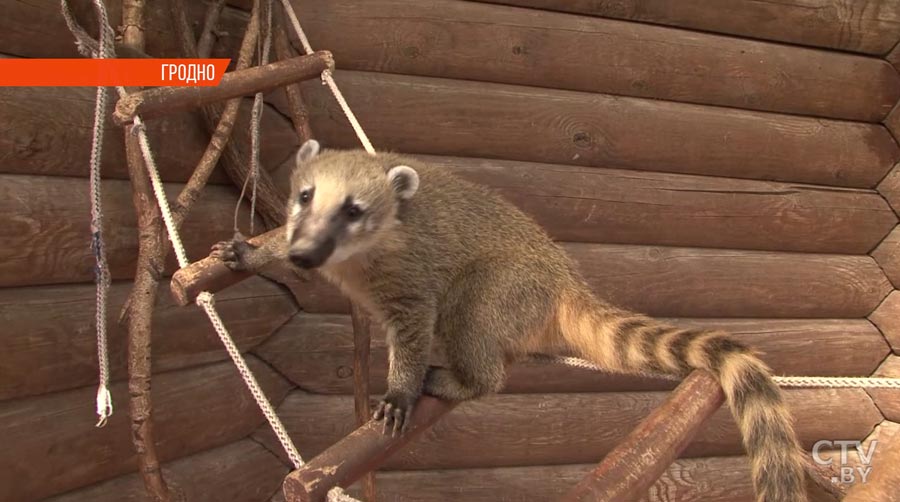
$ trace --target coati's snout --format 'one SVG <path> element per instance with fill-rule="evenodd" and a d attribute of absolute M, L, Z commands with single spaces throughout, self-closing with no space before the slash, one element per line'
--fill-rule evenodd
<path fill-rule="evenodd" d="M 328 237 L 319 242 L 315 243 L 309 247 L 297 249 L 296 246 L 292 246 L 289 252 L 289 258 L 292 263 L 297 266 L 304 269 L 313 269 L 322 266 L 334 252 L 336 245 L 336 239 L 333 237 Z"/>

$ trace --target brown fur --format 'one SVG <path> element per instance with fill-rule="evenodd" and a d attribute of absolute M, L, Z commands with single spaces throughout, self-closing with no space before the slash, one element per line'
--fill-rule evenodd
<path fill-rule="evenodd" d="M 325 221 L 339 221 L 335 207 L 349 195 L 367 206 L 363 224 L 332 229 L 339 235 L 334 253 L 354 252 L 341 262 L 325 261 L 319 271 L 370 312 L 389 331 L 390 361 L 387 393 L 376 416 L 396 431 L 402 428 L 413 404 L 422 392 L 450 400 L 474 399 L 502 388 L 506 364 L 531 353 L 575 354 L 615 371 L 684 375 L 693 369 L 707 369 L 720 379 L 750 455 L 759 502 L 797 502 L 805 500 L 800 451 L 781 395 L 767 369 L 752 352 L 723 333 L 679 329 L 612 306 L 593 295 L 568 257 L 536 223 L 509 203 L 485 189 L 407 157 L 386 153 L 370 156 L 361 151 L 314 153 L 302 157 L 293 179 L 289 212 L 302 187 L 315 185 L 316 196 L 325 201 L 293 216 L 290 225 L 295 235 L 289 237 L 287 256 L 322 229 Z M 409 199 L 400 198 L 385 174 L 396 165 L 409 165 L 419 174 L 419 190 Z M 443 344 L 449 367 L 428 369 L 426 362 L 433 342 Z"/>

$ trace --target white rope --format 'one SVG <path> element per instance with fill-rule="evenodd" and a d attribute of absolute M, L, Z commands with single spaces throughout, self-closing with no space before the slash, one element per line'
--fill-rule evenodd
<path fill-rule="evenodd" d="M 794 388 L 885 388 L 900 389 L 900 378 L 858 377 L 830 377 L 808 376 L 774 376 L 773 380 L 781 387 Z M 547 362 L 607 373 L 613 373 L 612 371 L 580 358 L 574 357 L 534 355 L 531 359 L 536 362 Z M 651 373 L 642 373 L 637 376 L 644 376 L 676 381 L 680 380 L 679 376 Z"/>
<path fill-rule="evenodd" d="M 352 111 L 332 76 L 332 72 L 329 68 L 322 72 L 322 79 L 334 96 L 351 125 L 360 142 L 365 150 L 372 155 L 376 153 L 374 148 L 355 115 Z M 291 21 L 295 32 L 300 40 L 306 54 L 312 54 L 314 51 L 306 35 L 301 26 L 290 0 L 282 0 L 284 9 Z"/>
<path fill-rule="evenodd" d="M 98 385 L 95 402 L 98 419 L 96 427 L 104 427 L 113 412 L 112 398 L 109 389 L 109 375 L 107 317 L 108 294 L 111 280 L 103 235 L 103 223 L 101 163 L 105 128 L 104 123 L 108 102 L 108 91 L 106 87 L 98 86 L 96 92 L 91 152 L 89 164 L 89 174 L 91 217 L 91 246 L 95 256 L 96 304 L 95 320 L 97 333 L 98 377 Z M 67 25 L 76 37 L 76 45 L 80 53 L 88 57 L 103 59 L 115 56 L 112 47 L 114 40 L 114 34 L 111 29 L 100 29 L 99 43 L 95 46 L 85 40 L 92 40 L 75 22 L 66 0 L 61 0 L 61 10 Z M 108 26 L 107 14 L 102 0 L 94 0 L 95 9 L 102 26 Z"/>

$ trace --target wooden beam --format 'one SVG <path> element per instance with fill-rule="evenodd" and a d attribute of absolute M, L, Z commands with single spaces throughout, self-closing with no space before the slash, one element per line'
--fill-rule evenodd
<path fill-rule="evenodd" d="M 411 416 L 409 428 L 402 436 L 393 437 L 383 432 L 383 422 L 372 420 L 341 440 L 299 469 L 293 472 L 285 479 L 284 490 L 286 499 L 291 502 L 323 502 L 328 491 L 335 486 L 347 487 L 368 472 L 377 469 L 388 458 L 430 427 L 456 405 L 423 395 L 419 400 Z"/>
<path fill-rule="evenodd" d="M 817 320 L 736 319 L 666 319 L 677 326 L 724 330 L 733 334 L 738 339 L 762 352 L 763 359 L 778 375 L 867 376 L 877 369 L 891 349 L 879 332 L 869 321 L 827 319 Z M 354 343 L 350 317 L 345 315 L 303 313 L 295 316 L 253 351 L 299 387 L 311 392 L 323 394 L 350 394 L 354 392 Z M 554 364 L 512 364 L 508 369 L 504 393 L 603 392 L 616 392 L 672 389 L 678 382 L 601 373 Z M 387 349 L 383 330 L 375 330 L 373 336 L 369 384 L 372 395 L 386 391 Z M 432 353 L 431 364 L 440 365 L 447 364 L 439 344 Z M 816 347 L 817 358 L 807 358 L 811 346 Z M 828 365 L 821 365 L 822 360 L 830 361 Z"/>
<path fill-rule="evenodd" d="M 637 500 L 668 468 L 687 446 L 706 421 L 722 404 L 725 398 L 718 381 L 709 373 L 696 371 L 685 379 L 671 395 L 645 419 L 613 450 L 604 458 L 600 465 L 572 489 L 562 500 L 569 501 L 604 501 L 627 502 Z"/>
<path fill-rule="evenodd" d="M 900 149 L 882 125 L 820 119 L 606 95 L 500 84 L 374 73 L 339 71 L 334 75 L 358 118 L 380 149 L 413 153 L 492 158 L 587 166 L 797 182 L 873 189 L 900 158 Z M 355 137 L 327 89 L 317 83 L 305 82 L 303 87 L 313 129 L 326 146 L 341 148 L 357 148 Z M 429 134 L 421 134 L 421 116 L 428 116 Z M 283 99 L 272 103 L 284 110 Z M 758 145 L 767 145 L 763 156 Z"/>
<path fill-rule="evenodd" d="M 87 87 L 0 87 L 0 151 L 4 152 L 4 162 L 0 163 L 0 173 L 88 177 L 95 92 Z M 151 141 L 163 143 L 166 148 L 156 148 L 155 153 L 162 180 L 172 182 L 186 182 L 210 139 L 193 113 L 180 113 L 146 124 Z M 261 150 L 261 165 L 273 168 L 288 158 L 298 145 L 292 133 L 290 124 L 279 114 L 269 109 L 261 127 L 262 142 L 267 146 Z M 109 141 L 103 146 L 102 169 L 104 178 L 128 179 L 123 141 Z M 246 99 L 241 106 L 236 129 L 247 130 L 251 103 Z M 222 172 L 213 172 L 210 183 L 229 183 L 227 178 Z M 106 124 L 107 131 L 112 131 L 115 125 L 110 118 Z"/>
<path fill-rule="evenodd" d="M 605 393 L 500 394 L 463 403 L 405 451 L 394 456 L 383 465 L 383 469 L 445 469 L 557 464 L 592 463 L 614 449 L 635 426 L 666 400 L 669 392 L 611 392 Z M 793 417 L 800 442 L 807 449 L 823 438 L 863 438 L 884 418 L 863 389 L 790 389 L 785 391 L 786 401 Z M 325 450 L 355 429 L 351 396 L 326 396 L 295 390 L 279 406 L 278 413 L 300 449 L 307 455 L 315 455 Z M 740 434 L 728 409 L 720 409 L 710 420 L 684 452 L 685 457 L 740 455 L 743 451 Z M 277 452 L 277 441 L 267 428 L 260 428 L 253 436 Z M 854 413 L 834 413 L 834 409 L 852 409 Z"/>
<path fill-rule="evenodd" d="M 0 400 L 21 398 L 93 385 L 97 380 L 97 355 L 95 321 L 96 287 L 90 284 L 0 288 L 0 322 L 6 334 L 0 338 Z M 226 360 L 228 356 L 201 309 L 178 307 L 167 294 L 162 294 L 154 310 L 152 340 L 153 351 L 152 371 L 158 373 Z M 221 315 L 240 350 L 249 350 L 265 340 L 296 312 L 297 308 L 291 295 L 271 282 L 260 278 L 251 279 L 218 295 L 216 299 Z M 131 282 L 118 282 L 112 285 L 108 298 L 108 321 L 111 377 L 115 382 L 125 377 L 125 328 L 116 321 L 131 287 Z M 14 376 L 27 374 L 28 378 Z"/>
<path fill-rule="evenodd" d="M 0 448 L 0 500 L 38 500 L 134 471 L 137 464 L 129 433 L 131 427 L 127 411 L 128 386 L 123 383 L 111 385 L 113 401 L 118 407 L 104 428 L 94 428 L 96 385 L 75 390 L 0 403 L 0 434 L 4 439 L 4 448 Z M 153 382 L 154 427 L 160 441 L 156 444 L 161 461 L 166 462 L 244 438 L 265 422 L 255 402 L 229 361 L 156 375 Z M 257 358 L 249 357 L 248 363 L 269 398 L 277 405 L 292 386 Z M 54 472 L 54 476 L 45 476 L 45 472 Z"/>
<path fill-rule="evenodd" d="M 0 241 L 5 243 L 0 253 L 0 287 L 25 286 L 93 281 L 94 258 L 90 248 L 89 184 L 87 179 L 49 176 L 0 175 L 0 185 L 9 196 L 0 198 Z M 105 180 L 103 193 L 105 237 L 112 279 L 130 279 L 134 275 L 138 232 L 131 200 L 132 192 L 128 182 L 121 180 Z M 234 235 L 232 223 L 237 197 L 233 188 L 224 186 L 208 186 L 181 230 L 189 258 L 207 254 L 210 244 Z M 245 232 L 249 216 L 249 204 L 241 204 L 239 225 Z M 173 199 L 183 185 L 166 183 L 166 193 Z M 176 267 L 173 253 L 169 253 L 166 270 L 174 271 Z"/>
<path fill-rule="evenodd" d="M 900 97 L 900 76 L 882 59 L 799 47 L 619 21 L 450 0 L 368 0 L 366 10 L 359 11 L 357 0 L 292 0 L 304 18 L 303 27 L 315 45 L 335 52 L 340 68 L 512 84 L 592 92 L 767 111 L 875 122 L 881 121 Z"/>
<path fill-rule="evenodd" d="M 853 254 L 867 254 L 897 225 L 897 218 L 882 197 L 870 190 L 824 190 L 820 187 L 786 183 L 660 173 L 499 160 L 419 155 L 429 165 L 450 171 L 473 182 L 492 188 L 538 221 L 558 241 L 637 244 Z"/>
<path fill-rule="evenodd" d="M 891 231 L 871 253 L 871 255 L 882 269 L 895 288 L 900 288 L 900 224 Z"/>
<path fill-rule="evenodd" d="M 900 390 L 888 388 L 881 389 L 875 388 L 867 389 L 867 391 L 877 406 L 887 420 L 895 422 L 900 422 Z M 891 354 L 873 374 L 873 376 L 877 377 L 900 378 L 900 356 Z"/>
<path fill-rule="evenodd" d="M 846 9 L 847 5 L 839 1 L 827 1 L 812 5 L 804 0 L 793 0 L 773 2 L 762 2 L 755 0 L 731 0 L 725 6 L 717 0 L 685 0 L 674 4 L 666 0 L 624 0 L 611 3 L 588 0 L 569 0 L 562 2 L 551 0 L 478 0 L 502 4 L 551 10 L 657 24 L 755 38 L 858 52 L 881 56 L 889 51 L 898 40 L 898 26 L 900 22 L 900 1 L 886 0 L 860 8 Z"/>
<path fill-rule="evenodd" d="M 900 502 L 900 471 L 897 467 L 900 463 L 900 432 L 895 427 L 893 433 L 881 435 L 871 460 L 871 471 L 865 483 L 856 483 L 848 492 L 843 502 Z"/>
<path fill-rule="evenodd" d="M 122 125 L 131 123 L 135 115 L 139 115 L 144 119 L 154 119 L 180 111 L 199 107 L 225 100 L 271 90 L 298 81 L 316 78 L 325 70 L 333 68 L 334 64 L 330 51 L 319 51 L 312 54 L 274 62 L 269 64 L 226 73 L 217 86 L 159 87 L 138 92 L 118 101 L 113 117 L 117 124 Z"/>
<path fill-rule="evenodd" d="M 164 464 L 162 470 L 177 500 L 197 501 L 208 500 L 219 502 L 242 502 L 263 500 L 260 495 L 277 491 L 289 469 L 263 447 L 250 439 L 242 439 L 232 443 L 211 449 Z M 146 493 L 138 474 L 127 474 L 45 500 L 48 502 L 103 502 L 146 501 Z"/>
<path fill-rule="evenodd" d="M 900 291 L 895 290 L 891 292 L 879 306 L 869 316 L 869 320 L 876 325 L 890 345 L 895 354 L 900 355 Z"/>

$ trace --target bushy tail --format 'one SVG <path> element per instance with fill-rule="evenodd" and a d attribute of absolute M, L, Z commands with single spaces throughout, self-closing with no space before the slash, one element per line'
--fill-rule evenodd
<path fill-rule="evenodd" d="M 677 328 L 644 316 L 605 306 L 587 293 L 580 293 L 561 300 L 558 312 L 560 332 L 567 345 L 582 357 L 611 370 L 635 373 L 652 373 L 684 376 L 694 369 L 708 370 L 719 379 L 733 414 L 742 434 L 743 443 L 752 463 L 753 480 L 759 502 L 806 502 L 802 455 L 780 390 L 771 378 L 769 369 L 746 347 L 723 332 Z"/>

